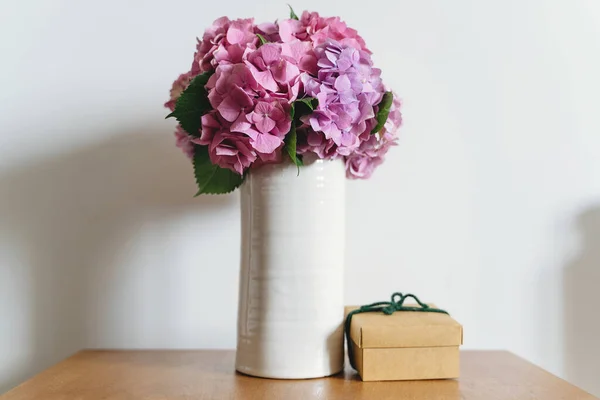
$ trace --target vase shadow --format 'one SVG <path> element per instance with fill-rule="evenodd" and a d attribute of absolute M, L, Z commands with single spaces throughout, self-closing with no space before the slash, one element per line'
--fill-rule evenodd
<path fill-rule="evenodd" d="M 563 281 L 564 289 L 564 347 L 565 351 L 564 360 L 565 376 L 567 380 L 597 396 L 600 396 L 600 317 L 598 291 L 600 284 L 600 207 L 592 207 L 578 216 L 577 225 L 581 235 L 580 239 L 581 245 L 579 253 L 565 268 Z"/>
<path fill-rule="evenodd" d="M 0 340 L 0 393 L 84 347 L 107 345 L 97 331 L 100 323 L 118 318 L 103 302 L 115 288 L 126 291 L 132 288 L 120 287 L 119 277 L 129 276 L 128 286 L 142 278 L 130 275 L 145 272 L 139 270 L 127 272 L 127 258 L 134 254 L 136 240 L 141 236 L 150 236 L 153 244 L 161 239 L 153 237 L 160 233 L 167 235 L 175 221 L 197 221 L 235 206 L 235 198 L 228 196 L 210 196 L 193 198 L 195 187 L 191 165 L 174 145 L 172 136 L 159 129 L 143 127 L 125 132 L 118 132 L 105 141 L 48 158 L 33 161 L 0 173 Z M 159 334 L 169 335 L 169 317 L 158 312 L 151 317 Z M 157 249 L 154 253 L 145 248 L 149 261 L 148 266 L 157 265 L 156 258 L 169 259 Z M 153 279 L 159 283 L 174 265 L 165 265 Z M 168 298 L 177 288 L 163 288 L 153 295 Z"/>

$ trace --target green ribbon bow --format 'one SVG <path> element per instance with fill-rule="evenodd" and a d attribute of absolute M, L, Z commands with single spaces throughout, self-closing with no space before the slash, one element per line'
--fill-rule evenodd
<path fill-rule="evenodd" d="M 449 315 L 447 311 L 441 309 L 433 308 L 422 302 L 413 294 L 409 294 L 403 295 L 400 291 L 392 294 L 390 302 L 377 302 L 362 306 L 357 309 L 352 311 L 347 315 L 344 328 L 347 345 L 348 356 L 352 367 L 356 370 L 354 359 L 353 349 L 351 344 L 350 331 L 351 321 L 353 316 L 360 313 L 373 312 L 382 312 L 387 315 L 390 315 L 398 311 L 421 312 L 426 312 L 441 313 Z M 404 306 L 404 301 L 409 298 L 411 298 L 415 300 L 419 306 Z"/>

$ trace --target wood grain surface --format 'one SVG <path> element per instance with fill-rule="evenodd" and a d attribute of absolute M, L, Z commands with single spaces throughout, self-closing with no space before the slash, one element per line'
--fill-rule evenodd
<path fill-rule="evenodd" d="M 349 368 L 343 373 L 329 378 L 291 381 L 254 378 L 234 372 L 234 352 L 213 350 L 183 351 L 87 351 L 80 352 L 3 395 L 0 400 L 71 400 L 128 399 L 271 400 L 301 400 L 316 399 L 339 400 L 367 399 L 371 400 L 443 400 L 591 400 L 596 398 L 518 357 L 506 352 L 461 352 L 461 378 L 457 380 L 398 382 L 362 382 Z"/>

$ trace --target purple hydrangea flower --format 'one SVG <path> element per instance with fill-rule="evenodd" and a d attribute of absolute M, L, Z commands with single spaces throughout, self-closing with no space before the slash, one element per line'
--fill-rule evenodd
<path fill-rule="evenodd" d="M 350 155 L 345 158 L 346 168 L 346 176 L 351 179 L 368 179 L 372 174 L 376 167 L 383 163 L 385 155 L 391 147 L 397 145 L 397 131 L 401 124 L 402 120 L 400 109 L 401 104 L 399 98 L 394 93 L 394 100 L 387 120 L 382 130 L 378 134 L 370 135 L 367 140 L 362 142 L 358 149 Z"/>
<path fill-rule="evenodd" d="M 366 51 L 358 49 L 330 40 L 315 48 L 319 71 L 317 77 L 313 77 L 307 74 L 303 75 L 304 90 L 306 95 L 317 98 L 319 103 L 318 108 L 310 115 L 303 117 L 302 121 L 307 124 L 316 132 L 322 132 L 327 140 L 332 141 L 336 146 L 337 153 L 344 156 L 349 155 L 358 148 L 363 140 L 367 140 L 371 130 L 374 125 L 375 107 L 382 99 L 384 90 L 380 77 L 380 70 L 373 68 L 370 56 Z"/>

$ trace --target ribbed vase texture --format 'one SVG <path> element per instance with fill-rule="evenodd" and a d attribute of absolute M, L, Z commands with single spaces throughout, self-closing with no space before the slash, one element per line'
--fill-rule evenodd
<path fill-rule="evenodd" d="M 342 161 L 317 160 L 299 169 L 291 164 L 266 165 L 251 171 L 241 188 L 241 226 L 242 232 L 241 265 L 236 369 L 245 374 L 271 378 L 294 379 L 322 377 L 334 374 L 343 369 L 343 283 L 345 228 L 345 173 Z"/>

